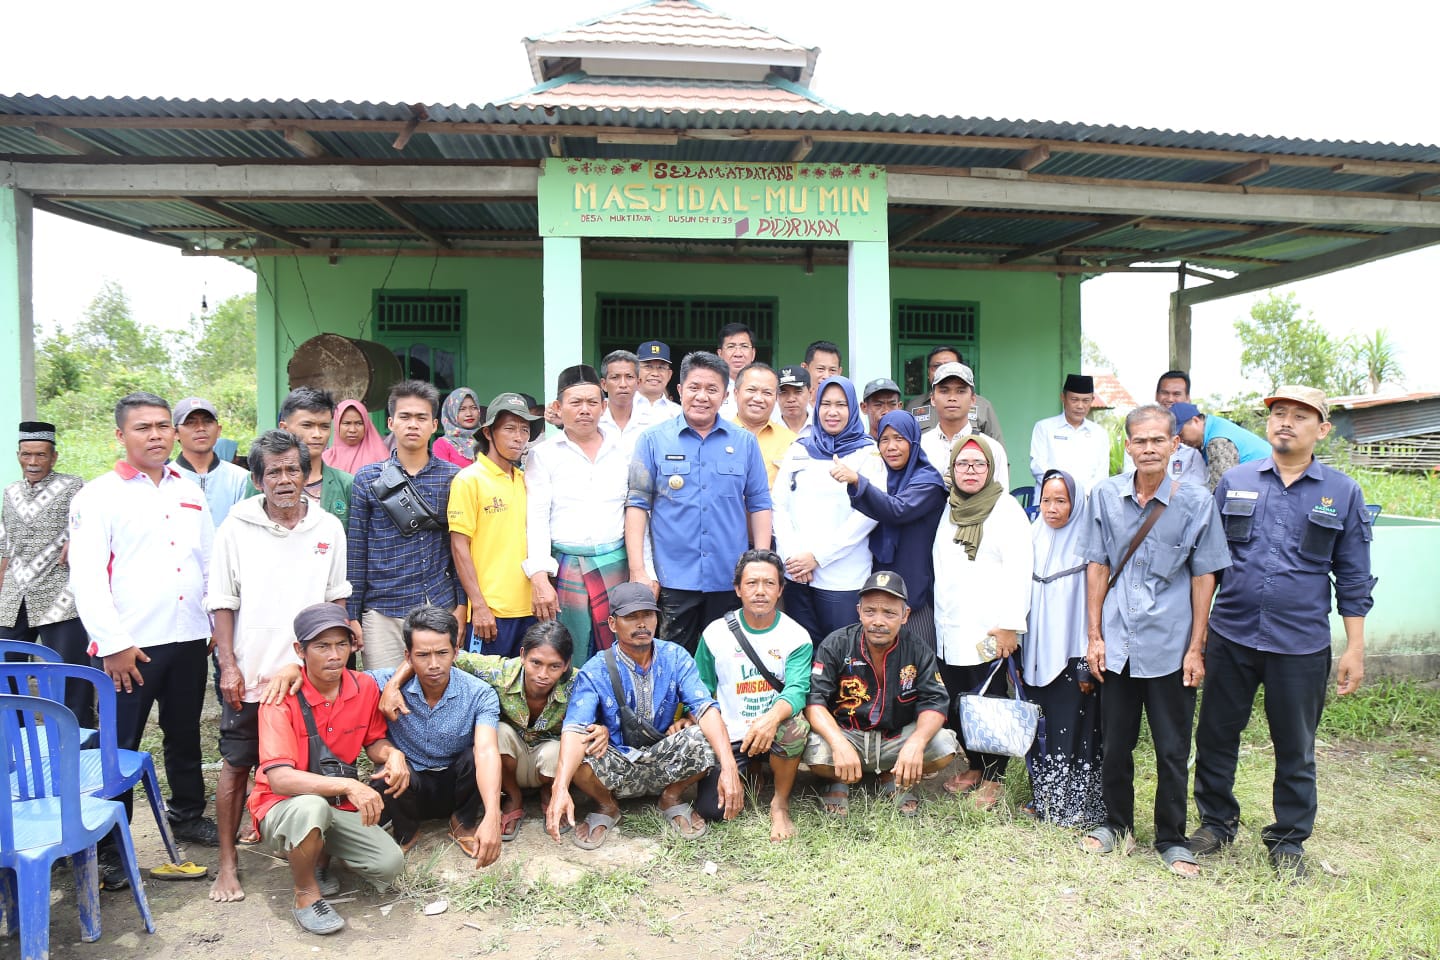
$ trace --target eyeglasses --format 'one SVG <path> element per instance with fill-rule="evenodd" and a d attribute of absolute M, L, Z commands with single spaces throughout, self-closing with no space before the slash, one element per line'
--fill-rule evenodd
<path fill-rule="evenodd" d="M 957 460 L 955 463 L 955 469 L 960 472 L 971 473 L 980 473 L 985 471 L 988 467 L 987 461 L 981 460 L 977 461 L 963 460 Z"/>

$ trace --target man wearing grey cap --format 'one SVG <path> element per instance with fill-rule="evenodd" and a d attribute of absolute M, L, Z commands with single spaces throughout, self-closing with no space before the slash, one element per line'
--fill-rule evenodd
<path fill-rule="evenodd" d="M 1356 691 L 1364 676 L 1364 620 L 1374 603 L 1370 551 L 1373 524 L 1357 482 L 1314 458 L 1315 446 L 1332 430 L 1325 393 L 1309 386 L 1282 386 L 1264 401 L 1269 410 L 1266 430 L 1273 456 L 1234 467 L 1223 476 L 1214 491 L 1234 565 L 1222 576 L 1209 621 L 1208 641 L 1204 653 L 1206 687 L 1196 732 L 1195 799 L 1202 823 L 1188 844 L 1200 856 L 1217 852 L 1236 838 L 1241 810 L 1233 789 L 1240 742 L 1261 684 L 1275 763 L 1272 795 L 1274 820 L 1260 832 L 1274 867 L 1284 880 L 1304 876 L 1303 843 L 1310 837 L 1319 807 L 1314 746 L 1332 660 L 1330 614 L 1332 598 L 1343 623 L 1346 642 L 1336 670 L 1338 696 Z"/>
<path fill-rule="evenodd" d="M 1030 447 L 1030 471 L 1036 483 L 1035 503 L 1039 501 L 1039 492 L 1045 473 L 1053 469 L 1069 473 L 1087 494 L 1109 475 L 1110 443 L 1108 431 L 1087 417 L 1094 403 L 1094 381 L 1090 375 L 1068 374 L 1061 390 L 1062 413 L 1038 421 L 1033 428 Z"/>
<path fill-rule="evenodd" d="M 592 656 L 580 671 L 571 690 L 561 741 L 561 754 L 546 815 L 546 830 L 557 843 L 563 826 L 576 823 L 569 787 L 573 782 L 598 808 L 575 826 L 573 843 L 584 849 L 595 849 L 606 841 L 621 817 L 617 799 L 656 795 L 665 829 L 686 840 L 697 839 L 709 830 L 707 822 L 681 797 L 684 790 L 700 781 L 718 761 L 721 768 L 716 800 L 725 820 L 735 817 L 743 805 L 743 789 L 724 720 L 691 655 L 681 645 L 656 639 L 659 608 L 648 585 L 625 582 L 610 590 L 610 626 L 617 640 L 613 646 Z M 608 730 L 608 740 L 592 745 L 586 740 L 599 724 Z M 686 715 L 675 719 L 682 705 Z"/>
<path fill-rule="evenodd" d="M 175 457 L 175 465 L 185 477 L 197 483 L 204 492 L 216 528 L 223 522 L 232 506 L 246 497 L 250 475 L 236 464 L 224 461 L 213 451 L 222 431 L 215 406 L 210 401 L 197 397 L 182 399 L 175 407 L 173 421 L 180 451 Z"/>
<path fill-rule="evenodd" d="M 54 424 L 29 420 L 19 424 L 18 458 L 23 478 L 6 487 L 0 515 L 0 638 L 38 642 L 58 653 L 68 663 L 89 666 L 88 639 L 77 612 L 69 581 L 68 551 L 69 511 L 71 502 L 83 485 L 81 477 L 54 472 L 58 454 Z M 91 711 L 93 689 L 87 684 L 71 682 L 66 687 L 66 703 L 83 726 L 93 726 Z"/>
<path fill-rule="evenodd" d="M 1000 441 L 976 429 L 970 415 L 975 401 L 974 374 L 967 365 L 957 362 L 948 362 L 936 367 L 931 395 L 933 424 L 923 431 L 920 445 L 928 458 L 950 485 L 950 466 L 956 441 L 963 436 L 977 435 L 987 440 L 994 463 L 994 479 L 1004 489 L 1009 490 L 1008 456 Z"/>
<path fill-rule="evenodd" d="M 885 414 L 894 410 L 902 409 L 901 396 L 898 385 L 891 378 L 878 378 L 866 383 L 861 398 L 871 437 L 878 440 L 879 436 L 879 423 Z"/>
<path fill-rule="evenodd" d="M 978 432 L 1003 444 L 1003 437 L 997 413 L 989 400 L 976 392 L 970 412 L 972 427 Z M 926 358 L 927 369 L 925 383 L 927 387 L 933 387 L 936 371 L 941 364 L 955 362 L 965 364 L 965 358 L 954 346 L 940 345 L 931 349 Z M 936 418 L 930 390 L 911 399 L 906 408 L 916 419 L 922 430 L 927 430 L 934 426 Z"/>
<path fill-rule="evenodd" d="M 293 885 L 292 916 L 305 931 L 319 935 L 335 934 L 346 924 L 325 898 L 337 895 L 342 887 L 330 868 L 335 857 L 378 890 L 385 890 L 404 869 L 404 854 L 399 844 L 379 824 L 386 801 L 375 788 L 359 780 L 355 765 L 362 748 L 375 767 L 374 779 L 384 782 L 386 795 L 399 796 L 409 788 L 409 769 L 405 755 L 388 740 L 386 721 L 378 709 L 380 691 L 373 677 L 345 668 L 357 636 L 343 609 L 332 603 L 319 603 L 302 609 L 293 619 L 294 649 L 303 666 L 299 690 L 261 704 L 258 725 L 258 766 L 247 806 L 266 847 L 288 859 Z"/>
<path fill-rule="evenodd" d="M 846 816 L 850 787 L 867 774 L 878 775 L 882 794 L 891 795 L 902 816 L 915 816 L 919 800 L 912 790 L 925 774 L 939 771 L 950 763 L 958 749 L 957 735 L 944 727 L 950 703 L 932 648 L 902 629 L 910 614 L 907 585 L 898 573 L 886 570 L 874 572 L 862 587 L 857 606 L 858 622 L 828 635 L 816 649 L 805 715 L 812 729 L 802 758 L 813 774 L 828 782 L 821 799 L 828 814 Z"/>

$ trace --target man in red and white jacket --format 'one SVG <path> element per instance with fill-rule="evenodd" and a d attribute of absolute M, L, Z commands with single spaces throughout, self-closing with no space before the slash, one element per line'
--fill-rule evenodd
<path fill-rule="evenodd" d="M 78 611 L 91 640 L 89 652 L 116 684 L 116 737 L 121 748 L 138 749 L 153 704 L 158 703 L 170 797 L 167 807 L 176 840 L 214 846 L 219 841 L 214 821 L 204 817 L 205 789 L 201 773 L 200 718 L 205 693 L 211 625 L 203 602 L 214 529 L 204 492 L 167 462 L 176 438 L 167 401 L 142 391 L 123 397 L 115 407 L 116 435 L 126 454 L 113 470 L 87 484 L 74 498 L 70 512 L 70 551 L 71 583 Z M 100 852 L 105 888 L 118 889 L 125 885 L 113 849 Z M 123 798 L 128 813 L 133 805 L 131 793 Z"/>

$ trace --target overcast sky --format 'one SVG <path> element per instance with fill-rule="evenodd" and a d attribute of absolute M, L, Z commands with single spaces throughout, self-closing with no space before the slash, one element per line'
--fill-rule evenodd
<path fill-rule="evenodd" d="M 1440 4 L 1401 0 L 1372 17 L 1350 7 L 1342 22 L 1321 6 L 1252 0 L 1240 16 L 1185 4 L 1088 5 L 1068 3 L 991 4 L 899 1 L 880 8 L 751 0 L 711 0 L 710 7 L 820 50 L 814 90 L 843 110 L 1069 121 L 1323 139 L 1440 143 L 1440 126 L 1428 101 Z M 533 84 L 521 40 L 617 9 L 604 0 L 552 0 L 531 4 L 437 2 L 318 4 L 254 0 L 240 6 L 213 7 L 179 2 L 23 4 L 5 14 L 8 36 L 40 38 L 53 34 L 58 10 L 71 25 L 63 43 L 9 43 L 0 64 L 0 93 L 485 104 L 519 93 Z M 182 327 L 201 302 L 253 289 L 253 273 L 215 259 L 182 259 L 177 251 L 41 214 L 35 217 L 35 315 L 47 329 L 76 317 L 107 277 L 122 282 L 142 320 Z M 1440 388 L 1440 371 L 1421 360 L 1440 354 L 1440 326 L 1428 279 L 1440 275 L 1440 251 L 1434 248 L 1288 287 L 1319 320 L 1338 334 L 1387 326 L 1400 345 L 1409 388 Z M 1106 276 L 1083 284 L 1085 332 L 1099 343 L 1137 399 L 1147 397 L 1166 361 L 1166 317 L 1173 276 Z M 1196 395 L 1244 389 L 1232 325 L 1257 298 L 1250 296 L 1204 304 L 1193 311 Z"/>

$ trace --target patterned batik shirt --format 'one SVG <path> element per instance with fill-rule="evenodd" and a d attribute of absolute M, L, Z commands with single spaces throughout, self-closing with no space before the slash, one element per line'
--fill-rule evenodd
<path fill-rule="evenodd" d="M 456 654 L 455 667 L 488 682 L 498 695 L 501 717 L 518 731 L 528 745 L 560 738 L 575 674 L 573 669 L 553 687 L 539 716 L 531 724 L 529 706 L 523 689 L 523 657 L 505 658 L 462 651 Z"/>
<path fill-rule="evenodd" d="M 5 488 L 3 506 L 0 516 L 0 555 L 8 560 L 0 593 L 0 625 L 13 628 L 23 602 L 29 625 L 33 627 L 61 622 L 78 616 L 69 584 L 69 568 L 59 561 L 68 538 L 70 502 L 83 485 L 83 480 L 77 476 L 53 472 L 36 485 L 22 479 Z"/>

